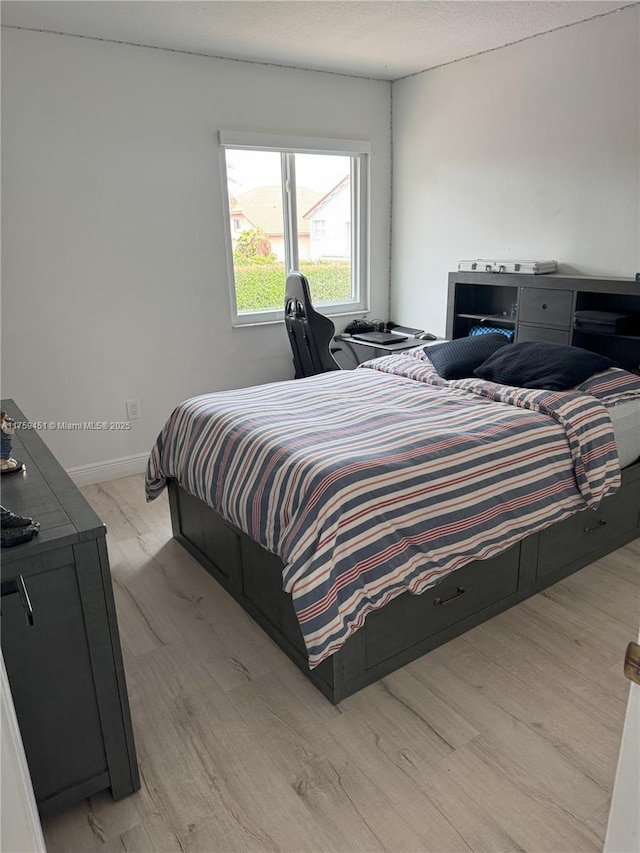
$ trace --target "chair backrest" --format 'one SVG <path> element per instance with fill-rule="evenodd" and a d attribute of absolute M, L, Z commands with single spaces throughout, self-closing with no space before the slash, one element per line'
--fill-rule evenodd
<path fill-rule="evenodd" d="M 330 344 L 335 332 L 334 324 L 330 319 L 314 310 L 311 300 L 308 281 L 305 276 L 298 272 L 292 272 L 287 278 L 285 296 L 285 322 L 291 344 L 296 378 L 311 376 L 340 368 L 330 352 Z"/>

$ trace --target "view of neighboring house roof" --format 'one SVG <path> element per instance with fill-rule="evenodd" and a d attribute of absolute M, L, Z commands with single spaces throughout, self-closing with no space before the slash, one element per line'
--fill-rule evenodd
<path fill-rule="evenodd" d="M 282 191 L 280 186 L 261 186 L 236 195 L 230 198 L 230 208 L 232 214 L 241 214 L 252 226 L 261 228 L 269 235 L 283 235 L 282 198 Z M 297 192 L 298 226 L 298 235 L 309 234 L 310 230 L 309 223 L 304 217 L 302 212 L 313 206 L 323 197 L 323 193 L 298 186 Z"/>
<path fill-rule="evenodd" d="M 342 179 L 332 188 L 318 200 L 304 213 L 303 218 L 308 218 L 319 210 L 323 206 L 345 186 L 349 184 L 350 176 L 348 174 Z"/>

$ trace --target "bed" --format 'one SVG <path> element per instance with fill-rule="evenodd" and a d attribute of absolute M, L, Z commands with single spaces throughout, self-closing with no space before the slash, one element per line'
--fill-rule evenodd
<path fill-rule="evenodd" d="M 168 486 L 174 535 L 231 594 L 333 703 L 640 535 L 640 462 L 632 460 L 622 471 L 612 411 L 620 409 L 626 436 L 637 433 L 628 414 L 640 399 L 640 378 L 617 368 L 607 368 L 567 391 L 521 388 L 477 378 L 444 379 L 421 348 L 364 363 L 359 369 L 191 398 L 172 412 L 151 453 L 147 474 L 147 497 L 152 500 Z"/>

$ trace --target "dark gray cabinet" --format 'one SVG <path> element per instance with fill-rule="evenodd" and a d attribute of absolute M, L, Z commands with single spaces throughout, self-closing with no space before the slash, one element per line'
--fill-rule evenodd
<path fill-rule="evenodd" d="M 42 815 L 54 813 L 77 801 L 109 787 L 115 800 L 132 793 L 140 787 L 106 544 L 106 528 L 34 430 L 18 429 L 14 438 L 13 455 L 26 463 L 26 472 L 2 477 L 2 504 L 17 514 L 32 516 L 42 524 L 40 534 L 29 543 L 2 550 L 2 578 L 5 591 L 11 588 L 10 580 L 23 578 L 33 612 L 33 625 L 27 620 L 24 603 L 16 592 L 2 595 L 2 649 L 37 802 Z M 26 423 L 26 418 L 12 400 L 2 401 L 2 406 L 17 422 Z"/>
<path fill-rule="evenodd" d="M 466 337 L 474 325 L 492 326 L 513 331 L 515 341 L 541 341 L 579 346 L 612 358 L 628 369 L 638 370 L 640 366 L 640 284 L 629 277 L 606 279 L 586 276 L 534 275 L 452 272 L 449 276 L 447 338 Z M 577 328 L 576 316 L 585 311 L 596 311 L 611 315 L 624 313 L 629 319 L 622 332 L 608 330 L 604 325 L 600 330 L 585 331 Z"/>

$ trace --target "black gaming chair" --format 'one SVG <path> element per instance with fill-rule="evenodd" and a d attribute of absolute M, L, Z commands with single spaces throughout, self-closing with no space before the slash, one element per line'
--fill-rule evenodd
<path fill-rule="evenodd" d="M 285 321 L 292 349 L 296 379 L 311 376 L 329 371 L 341 369 L 331 353 L 340 351 L 340 348 L 329 349 L 336 328 L 331 320 L 315 311 L 311 301 L 308 279 L 299 272 L 291 272 L 287 278 L 285 296 Z"/>

